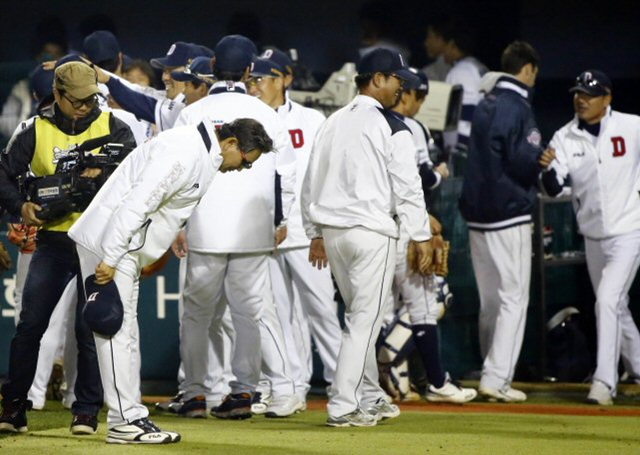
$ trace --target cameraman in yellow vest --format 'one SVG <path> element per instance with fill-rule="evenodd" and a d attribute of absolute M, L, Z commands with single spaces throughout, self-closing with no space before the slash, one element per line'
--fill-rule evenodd
<path fill-rule="evenodd" d="M 2 413 L 0 417 L 0 431 L 13 432 L 27 432 L 26 411 L 31 408 L 27 396 L 35 375 L 40 341 L 48 325 L 50 317 L 68 282 L 79 273 L 79 264 L 74 242 L 66 234 L 81 213 L 72 213 L 53 215 L 25 197 L 18 188 L 19 177 L 28 173 L 38 178 L 55 174 L 57 161 L 67 156 L 69 149 L 90 139 L 110 135 L 110 142 L 124 144 L 123 156 L 135 147 L 135 140 L 128 126 L 108 112 L 102 112 L 98 106 L 99 89 L 95 70 L 83 62 L 67 62 L 55 68 L 53 95 L 56 101 L 48 106 L 40 105 L 37 115 L 19 125 L 0 159 L 0 205 L 13 215 L 22 217 L 23 224 L 40 227 L 36 240 L 37 248 L 30 265 L 23 294 L 23 307 L 10 350 L 8 379 L 2 386 Z M 73 419 L 70 430 L 74 434 L 94 434 L 97 430 L 97 415 L 103 404 L 103 394 L 93 336 L 83 319 L 84 292 L 79 278 L 75 329 L 78 346 L 78 374 L 75 387 L 76 400 L 72 407 Z M 83 172 L 82 177 L 96 178 L 100 173 L 100 169 L 90 168 Z"/>

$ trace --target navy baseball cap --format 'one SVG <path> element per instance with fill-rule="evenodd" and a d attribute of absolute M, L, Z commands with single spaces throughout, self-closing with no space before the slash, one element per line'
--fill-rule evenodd
<path fill-rule="evenodd" d="M 103 62 L 116 59 L 120 51 L 120 46 L 115 36 L 110 31 L 100 30 L 92 33 L 85 38 L 83 44 L 83 50 L 89 60 L 95 63 Z"/>
<path fill-rule="evenodd" d="M 84 62 L 82 58 L 79 55 L 75 54 L 68 54 L 57 60 L 54 66 L 54 70 L 58 68 L 60 66 L 66 63 L 71 62 Z"/>
<path fill-rule="evenodd" d="M 257 49 L 254 43 L 249 39 L 241 35 L 227 35 L 218 42 L 215 48 L 215 67 L 222 70 L 234 72 L 238 71 L 242 71 L 251 66 L 252 60 L 257 53 Z"/>
<path fill-rule="evenodd" d="M 269 76 L 273 77 L 280 76 L 284 76 L 287 72 L 286 68 L 280 65 L 276 62 L 268 58 L 258 57 L 254 57 L 252 65 L 250 75 L 256 77 L 264 77 Z"/>
<path fill-rule="evenodd" d="M 119 331 L 122 325 L 124 313 L 123 306 L 117 286 L 113 280 L 105 285 L 99 285 L 95 283 L 96 275 L 91 275 L 85 281 L 85 292 L 87 299 L 83 312 L 83 316 L 87 324 L 92 331 L 104 336 L 113 336 Z"/>
<path fill-rule="evenodd" d="M 185 66 L 189 61 L 198 56 L 201 55 L 202 49 L 196 44 L 179 41 L 172 44 L 164 57 L 151 59 L 150 64 L 154 67 L 160 69 Z"/>
<path fill-rule="evenodd" d="M 409 82 L 402 87 L 406 90 L 414 90 L 424 92 L 428 94 L 429 90 L 429 81 L 427 76 L 424 72 L 410 66 L 409 71 L 417 78 L 413 81 Z"/>
<path fill-rule="evenodd" d="M 198 50 L 198 56 L 205 56 L 211 58 L 215 55 L 213 50 L 203 45 L 201 45 L 195 44 Z"/>
<path fill-rule="evenodd" d="M 392 73 L 396 75 L 400 78 L 408 82 L 414 82 L 417 77 L 409 71 L 408 67 L 404 63 L 402 56 L 397 52 L 384 48 L 378 47 L 363 55 L 358 62 L 356 67 L 358 74 L 372 74 L 378 72 L 389 74 Z"/>
<path fill-rule="evenodd" d="M 45 70 L 40 64 L 29 74 L 29 80 L 31 92 L 34 93 L 37 99 L 41 100 L 48 96 L 52 95 L 53 90 L 54 71 L 50 70 Z"/>
<path fill-rule="evenodd" d="M 583 72 L 576 78 L 574 86 L 569 91 L 570 93 L 581 92 L 591 96 L 603 96 L 611 94 L 612 88 L 611 80 L 604 72 L 597 70 L 588 70 Z"/>
<path fill-rule="evenodd" d="M 211 65 L 211 57 L 207 56 L 200 56 L 193 59 L 190 63 L 186 65 L 185 69 L 181 71 L 174 71 L 170 74 L 172 78 L 178 81 L 198 81 L 213 84 L 214 78 Z"/>
<path fill-rule="evenodd" d="M 268 59 L 274 62 L 283 68 L 287 73 L 292 74 L 292 67 L 293 63 L 291 59 L 287 53 L 275 48 L 271 48 L 266 50 L 259 56 L 262 58 Z"/>

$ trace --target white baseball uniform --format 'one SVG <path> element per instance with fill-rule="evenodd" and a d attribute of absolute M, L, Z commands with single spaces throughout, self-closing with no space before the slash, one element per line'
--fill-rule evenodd
<path fill-rule="evenodd" d="M 620 357 L 621 337 L 625 338 L 628 351 L 626 357 L 633 376 L 640 376 L 640 335 L 628 308 L 629 298 L 628 293 L 640 264 L 640 137 L 640 117 L 615 111 L 609 107 L 601 121 L 599 135 L 595 136 L 580 127 L 577 117 L 555 133 L 549 146 L 556 150 L 556 159 L 551 166 L 561 186 L 570 175 L 573 205 L 580 232 L 585 238 L 586 260 L 596 299 L 595 310 L 598 342 L 597 365 L 593 378 L 607 385 L 615 397 L 618 378 L 618 365 Z"/>
<path fill-rule="evenodd" d="M 105 397 L 109 409 L 107 421 L 110 427 L 147 417 L 149 410 L 138 402 L 139 378 L 135 378 L 131 352 L 137 329 L 137 307 L 140 271 L 144 266 L 154 262 L 165 253 L 209 187 L 223 160 L 212 124 L 201 123 L 197 126 L 171 129 L 133 150 L 123 161 L 95 197 L 87 209 L 69 232 L 69 236 L 77 243 L 82 275 L 86 278 L 94 273 L 96 266 L 102 261 L 116 269 L 114 280 L 118 288 L 124 309 L 124 319 L 121 329 L 111 338 L 95 334 L 96 347 Z"/>
<path fill-rule="evenodd" d="M 416 167 L 411 134 L 403 122 L 383 108 L 379 102 L 369 96 L 357 95 L 352 102 L 329 117 L 322 125 L 316 137 L 302 191 L 302 207 L 305 230 L 310 239 L 323 237 L 330 264 L 346 306 L 345 317 L 346 328 L 343 332 L 335 379 L 331 387 L 328 408 L 329 417 L 339 417 L 361 409 L 365 410 L 385 395 L 379 385 L 375 349 L 375 343 L 379 333 L 386 304 L 389 298 L 395 265 L 395 252 L 398 227 L 393 215 L 398 216 L 413 240 L 424 241 L 430 239 L 430 230 L 420 178 Z"/>
<path fill-rule="evenodd" d="M 300 201 L 302 181 L 308 165 L 311 148 L 317 131 L 325 117 L 316 110 L 304 107 L 287 98 L 284 105 L 278 108 L 278 114 L 283 120 L 289 132 L 291 142 L 296 155 L 296 198 L 287 223 L 287 238 L 274 253 L 270 264 L 271 278 L 278 314 L 282 327 L 293 378 L 300 398 L 305 399 L 313 372 L 312 363 L 311 340 L 308 335 L 310 329 L 324 367 L 324 379 L 329 383 L 333 382 L 340 343 L 341 329 L 337 314 L 337 305 L 334 299 L 334 288 L 329 267 L 318 271 L 309 262 L 309 241 L 303 228 Z"/>
<path fill-rule="evenodd" d="M 264 373 L 270 378 L 274 397 L 294 395 L 295 386 L 289 375 L 282 331 L 277 317 L 268 268 L 268 255 L 274 248 L 275 176 L 277 171 L 281 176 L 284 218 L 289 214 L 294 198 L 295 174 L 295 159 L 286 129 L 276 112 L 263 102 L 247 94 L 244 84 L 239 82 L 221 81 L 213 85 L 208 96 L 184 108 L 176 124 L 194 124 L 204 119 L 217 125 L 243 117 L 252 118 L 260 122 L 274 142 L 277 152 L 263 157 L 252 168 L 241 173 L 231 173 L 218 177 L 187 224 L 189 251 L 187 258 L 187 273 L 184 290 L 184 311 L 181 329 L 181 356 L 185 371 L 185 400 L 204 394 L 203 379 L 207 372 L 206 357 L 206 334 L 212 321 L 219 321 L 225 308 L 222 298 L 223 284 L 236 334 L 236 339 L 232 361 L 232 371 L 236 378 L 230 385 L 233 394 L 254 392 L 258 383 L 262 364 Z"/>

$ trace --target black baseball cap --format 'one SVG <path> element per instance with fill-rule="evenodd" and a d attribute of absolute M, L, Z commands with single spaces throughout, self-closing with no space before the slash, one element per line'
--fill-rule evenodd
<path fill-rule="evenodd" d="M 278 76 L 282 76 L 287 73 L 286 68 L 282 66 L 275 61 L 268 58 L 258 57 L 254 57 L 250 73 L 251 76 L 257 77 L 272 76 L 270 77 Z"/>
<path fill-rule="evenodd" d="M 113 280 L 105 285 L 99 285 L 95 283 L 96 275 L 91 275 L 85 281 L 85 292 L 87 299 L 83 312 L 83 316 L 87 324 L 92 331 L 104 336 L 113 336 L 119 331 L 122 325 L 124 313 L 123 306 L 117 286 Z"/>
<path fill-rule="evenodd" d="M 574 86 L 569 91 L 570 93 L 581 92 L 591 96 L 603 96 L 611 94 L 612 88 L 611 80 L 603 71 L 593 69 L 582 72 L 576 79 Z"/>
<path fill-rule="evenodd" d="M 388 74 L 393 73 L 403 80 L 411 82 L 415 82 L 417 76 L 411 73 L 405 63 L 400 53 L 384 48 L 378 48 L 374 49 L 363 55 L 357 64 L 357 70 L 358 74 L 372 74 L 378 72 L 386 73 Z"/>
<path fill-rule="evenodd" d="M 257 53 L 257 49 L 254 43 L 247 37 L 240 35 L 227 35 L 218 42 L 214 50 L 215 54 L 215 67 L 221 70 L 234 72 L 237 71 L 242 71 L 251 66 L 252 61 Z"/>
<path fill-rule="evenodd" d="M 104 30 L 99 30 L 92 33 L 85 38 L 83 44 L 83 50 L 89 60 L 95 63 L 99 63 L 116 59 L 120 51 L 120 46 L 115 36 L 111 32 Z"/>
<path fill-rule="evenodd" d="M 416 81 L 410 81 L 409 83 L 405 84 L 403 88 L 406 90 L 414 90 L 424 92 L 428 94 L 429 90 L 429 83 L 428 76 L 422 71 L 412 67 L 408 70 L 416 77 Z"/>
<path fill-rule="evenodd" d="M 185 82 L 188 81 L 198 81 L 213 84 L 214 80 L 211 65 L 211 57 L 205 56 L 200 56 L 195 58 L 189 63 L 186 66 L 182 71 L 172 71 L 171 76 L 174 80 Z"/>

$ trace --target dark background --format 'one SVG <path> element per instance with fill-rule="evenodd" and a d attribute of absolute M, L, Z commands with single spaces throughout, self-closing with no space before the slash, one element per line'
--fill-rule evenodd
<path fill-rule="evenodd" d="M 218 40 L 227 33 L 242 33 L 256 40 L 258 44 L 298 49 L 301 62 L 312 70 L 320 82 L 345 62 L 357 59 L 363 28 L 363 17 L 382 18 L 383 32 L 411 50 L 410 63 L 420 68 L 428 62 L 423 46 L 426 24 L 438 15 L 447 14 L 467 19 L 478 30 L 475 55 L 491 69 L 498 69 L 500 52 L 513 39 L 523 39 L 533 43 L 543 58 L 534 103 L 543 135 L 547 141 L 553 131 L 569 120 L 572 112 L 567 90 L 575 76 L 584 69 L 597 67 L 610 74 L 614 82 L 614 106 L 619 110 L 638 113 L 640 62 L 640 34 L 637 27 L 640 22 L 640 8 L 636 2 L 619 0 L 594 3 L 582 1 L 522 0 L 505 1 L 435 0 L 398 2 L 325 0 L 319 2 L 270 0 L 220 0 L 142 1 L 114 0 L 107 2 L 69 0 L 19 1 L 0 0 L 0 61 L 4 70 L 0 74 L 0 101 L 6 96 L 9 80 L 17 76 L 13 73 L 7 74 L 7 63 L 32 60 L 36 26 L 46 16 L 57 16 L 65 26 L 70 49 L 79 49 L 87 31 L 109 20 L 124 52 L 133 57 L 150 58 L 163 56 L 173 41 L 192 41 L 213 48 Z"/>

